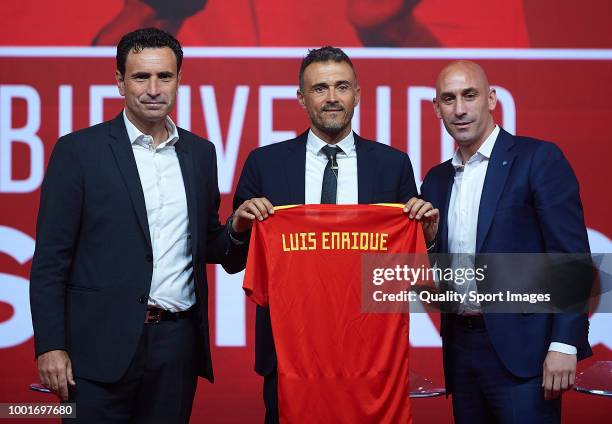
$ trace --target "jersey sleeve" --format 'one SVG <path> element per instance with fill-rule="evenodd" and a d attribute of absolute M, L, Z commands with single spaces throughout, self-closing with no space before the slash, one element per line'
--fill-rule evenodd
<path fill-rule="evenodd" d="M 248 297 L 258 305 L 266 307 L 269 301 L 268 296 L 269 264 L 268 251 L 265 238 L 265 226 L 263 222 L 255 221 L 252 230 L 246 268 L 245 275 L 243 282 L 243 289 Z"/>

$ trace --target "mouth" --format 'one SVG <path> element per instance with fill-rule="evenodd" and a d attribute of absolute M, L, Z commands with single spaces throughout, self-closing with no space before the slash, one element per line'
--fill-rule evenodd
<path fill-rule="evenodd" d="M 164 108 L 166 104 L 165 102 L 143 102 L 141 103 L 145 106 L 144 107 L 150 110 L 158 110 Z"/>
<path fill-rule="evenodd" d="M 464 129 L 468 127 L 472 122 L 470 121 L 468 122 L 457 122 L 453 123 L 454 126 L 460 129 Z"/>

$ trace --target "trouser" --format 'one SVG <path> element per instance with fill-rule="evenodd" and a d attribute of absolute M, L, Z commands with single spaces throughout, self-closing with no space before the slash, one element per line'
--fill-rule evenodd
<path fill-rule="evenodd" d="M 265 419 L 265 424 L 279 424 L 278 397 L 278 373 L 276 367 L 269 375 L 264 376 L 263 395 L 266 410 Z"/>
<path fill-rule="evenodd" d="M 452 396 L 454 423 L 485 424 L 497 423 L 504 424 L 532 424 L 560 423 L 561 409 L 561 399 L 545 401 L 542 385 L 542 375 L 529 378 L 519 378 L 509 372 L 499 358 L 491 342 L 486 327 L 470 328 L 454 321 L 450 327 L 453 333 L 450 338 L 449 360 L 453 391 Z"/>
<path fill-rule="evenodd" d="M 193 317 L 172 321 L 163 321 L 156 324 L 146 324 L 135 354 L 125 374 L 119 381 L 111 383 L 103 383 L 76 377 L 76 386 L 70 386 L 70 402 L 76 402 L 76 412 L 77 418 L 64 420 L 66 424 L 83 423 L 91 424 L 100 423 L 120 423 L 149 424 L 188 423 L 197 384 L 197 326 Z"/>

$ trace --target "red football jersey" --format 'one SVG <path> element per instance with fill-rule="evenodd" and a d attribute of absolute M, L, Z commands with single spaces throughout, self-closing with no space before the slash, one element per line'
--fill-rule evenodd
<path fill-rule="evenodd" d="M 408 341 L 408 315 L 404 313 L 361 313 L 361 255 L 365 253 L 424 253 L 426 249 L 420 225 L 406 216 L 401 205 L 304 205 L 278 209 L 269 219 L 255 224 L 252 231 L 246 272 L 243 287 L 249 297 L 260 306 L 269 306 L 278 362 L 279 411 L 281 422 L 298 423 L 412 423 L 409 394 Z"/>

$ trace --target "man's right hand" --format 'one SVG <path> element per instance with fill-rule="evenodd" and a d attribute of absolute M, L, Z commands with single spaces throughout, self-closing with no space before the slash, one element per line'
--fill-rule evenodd
<path fill-rule="evenodd" d="M 270 201 L 264 197 L 259 198 L 254 198 L 244 201 L 236 210 L 233 215 L 232 226 L 233 232 L 240 233 L 250 230 L 255 220 L 262 221 L 268 218 L 269 216 L 274 214 L 274 207 Z"/>
<path fill-rule="evenodd" d="M 422 226 L 426 243 L 429 245 L 433 243 L 437 234 L 440 216 L 438 209 L 434 208 L 432 204 L 416 197 L 412 197 L 404 206 L 404 212 L 408 214 L 410 219 L 414 219 L 422 223 Z"/>
<path fill-rule="evenodd" d="M 71 361 L 66 351 L 62 350 L 53 350 L 44 353 L 38 356 L 37 360 L 39 376 L 41 383 L 57 395 L 64 401 L 68 400 L 68 383 L 72 386 L 76 385 L 73 376 Z"/>

